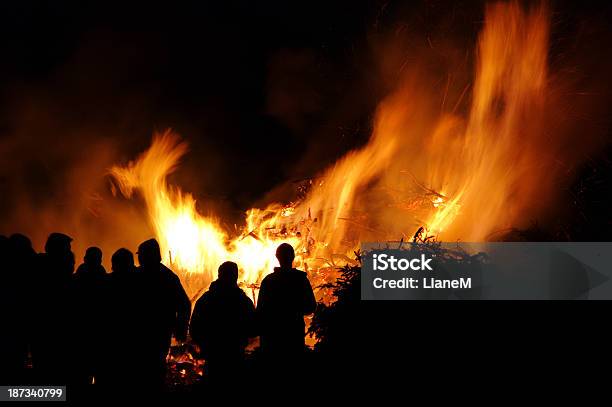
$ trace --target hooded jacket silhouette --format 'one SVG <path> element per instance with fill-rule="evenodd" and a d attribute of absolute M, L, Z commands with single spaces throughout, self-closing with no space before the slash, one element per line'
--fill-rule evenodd
<path fill-rule="evenodd" d="M 262 350 L 270 355 L 289 355 L 303 352 L 305 344 L 305 329 L 304 316 L 313 313 L 316 306 L 316 302 L 312 288 L 305 272 L 293 268 L 292 264 L 295 256 L 293 247 L 285 243 L 279 246 L 276 253 L 281 267 L 274 268 L 274 272 L 266 276 L 262 281 L 258 300 L 257 311 Z"/>
<path fill-rule="evenodd" d="M 70 326 L 72 342 L 71 350 L 72 356 L 71 376 L 74 383 L 84 385 L 89 383 L 99 374 L 104 357 L 107 341 L 105 337 L 108 333 L 107 319 L 108 299 L 108 277 L 106 271 L 102 265 L 102 251 L 96 247 L 91 247 L 86 250 L 83 264 L 79 266 L 73 276 L 70 297 L 70 311 L 72 319 Z"/>
<path fill-rule="evenodd" d="M 66 355 L 70 354 L 71 332 L 69 313 L 70 306 L 69 301 L 70 285 L 75 263 L 74 255 L 71 249 L 72 238 L 62 233 L 50 233 L 45 246 L 45 253 L 38 255 L 36 261 L 33 285 L 35 292 L 33 303 L 33 336 L 31 346 L 32 362 L 37 374 L 37 380 L 43 383 L 64 385 L 67 381 L 67 373 Z"/>
<path fill-rule="evenodd" d="M 8 238 L 0 235 L 0 256 L 3 260 L 0 264 L 0 319 L 4 328 L 0 331 L 0 383 L 21 383 L 26 372 L 25 368 L 29 345 L 32 333 L 32 286 L 34 261 L 36 256 L 29 238 L 21 234 L 14 234 Z"/>
<path fill-rule="evenodd" d="M 232 366 L 241 361 L 244 356 L 244 351 L 250 337 L 254 336 L 254 327 L 255 309 L 252 301 L 237 284 L 238 266 L 232 262 L 225 262 L 219 268 L 219 278 L 212 283 L 208 291 L 202 295 L 196 303 L 192 318 L 190 331 L 192 338 L 201 350 L 201 354 L 213 370 L 219 366 Z"/>
<path fill-rule="evenodd" d="M 102 374 L 97 378 L 96 383 L 102 385 L 109 385 L 121 389 L 127 389 L 135 383 L 135 375 L 132 369 L 126 369 L 125 365 L 128 360 L 135 366 L 141 366 L 146 364 L 146 357 L 140 344 L 145 338 L 141 338 L 142 330 L 139 324 L 147 309 L 141 297 L 141 291 L 140 276 L 136 269 L 132 252 L 124 248 L 120 248 L 112 255 L 111 262 L 112 272 L 108 276 L 107 304 L 106 308 L 107 318 L 106 351 L 104 358 Z"/>
<path fill-rule="evenodd" d="M 146 356 L 147 363 L 142 366 L 143 374 L 157 376 L 156 380 L 163 379 L 162 375 L 165 368 L 165 359 L 168 353 L 173 335 L 177 340 L 182 341 L 186 339 L 191 307 L 190 301 L 177 275 L 161 263 L 161 255 L 159 245 L 155 239 L 151 239 L 139 245 L 138 256 L 140 265 L 138 269 L 139 277 L 139 296 L 144 310 L 141 314 L 138 323 L 141 330 L 141 341 L 142 351 Z"/>

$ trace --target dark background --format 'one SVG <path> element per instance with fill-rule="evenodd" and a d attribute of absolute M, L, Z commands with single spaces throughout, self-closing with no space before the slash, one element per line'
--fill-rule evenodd
<path fill-rule="evenodd" d="M 172 127 L 189 141 L 192 151 L 176 176 L 187 191 L 224 199 L 238 211 L 248 207 L 281 182 L 314 174 L 348 150 L 367 141 L 376 104 L 394 85 L 378 76 L 380 58 L 375 45 L 407 25 L 424 43 L 429 36 L 448 37 L 472 50 L 483 19 L 483 1 L 360 2 L 276 1 L 156 2 L 6 1 L 0 3 L 0 189 L 2 225 L 10 224 L 13 210 L 25 196 L 32 202 L 54 200 L 74 157 L 96 158 L 98 143 L 114 145 L 113 158 L 126 162 L 148 146 L 152 130 Z M 400 368 L 418 375 L 424 365 L 429 365 L 435 375 L 504 367 L 520 369 L 517 386 L 523 387 L 525 374 L 537 381 L 540 369 L 598 360 L 607 352 L 609 313 L 597 304 L 574 306 L 552 303 L 490 304 L 375 303 L 363 305 L 363 336 L 355 341 L 378 361 L 408 361 Z M 610 56 L 610 6 L 603 2 L 553 1 L 551 64 L 576 73 L 579 79 L 599 78 Z M 610 153 L 604 149 L 585 164 L 568 193 L 568 217 L 564 222 L 570 240 L 609 240 L 612 227 L 610 212 L 612 191 Z M 592 117 L 605 125 L 607 118 Z M 546 230 L 538 238 L 551 238 Z M 603 93 L 610 83 L 602 83 Z"/>

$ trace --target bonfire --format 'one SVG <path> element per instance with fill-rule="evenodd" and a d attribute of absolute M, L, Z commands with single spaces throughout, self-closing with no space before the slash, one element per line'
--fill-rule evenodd
<path fill-rule="evenodd" d="M 453 110 L 432 115 L 428 105 L 432 99 L 412 76 L 380 104 L 370 140 L 363 148 L 351 151 L 320 174 L 297 183 L 296 200 L 246 210 L 243 227 L 235 231 L 225 229 L 221 220 L 199 207 L 193 195 L 168 182 L 168 178 L 188 151 L 187 143 L 171 130 L 156 134 L 149 149 L 127 165 L 110 168 L 116 191 L 129 198 L 137 191 L 143 197 L 150 223 L 162 248 L 165 263 L 178 273 L 192 300 L 197 299 L 215 277 L 217 266 L 228 259 L 239 263 L 241 285 L 256 303 L 259 283 L 276 265 L 274 251 L 281 242 L 289 242 L 297 251 L 296 266 L 306 271 L 315 287 L 322 287 L 336 279 L 339 266 L 356 265 L 355 254 L 361 242 L 391 240 L 438 241 L 483 241 L 493 232 L 516 224 L 535 209 L 533 202 L 553 184 L 558 155 L 542 130 L 542 120 L 547 98 L 548 11 L 540 6 L 525 12 L 517 3 L 488 5 L 483 31 L 480 36 L 470 107 L 464 117 Z M 329 291 L 321 288 L 316 291 L 319 301 L 333 301 Z"/>

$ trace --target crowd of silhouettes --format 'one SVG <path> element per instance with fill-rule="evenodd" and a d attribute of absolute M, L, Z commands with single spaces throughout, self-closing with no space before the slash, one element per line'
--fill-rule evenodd
<path fill-rule="evenodd" d="M 179 342 L 187 340 L 189 335 L 200 351 L 200 357 L 205 359 L 206 377 L 214 381 L 234 381 L 245 373 L 245 351 L 250 339 L 259 335 L 263 377 L 281 376 L 292 370 L 299 371 L 305 350 L 305 331 L 304 316 L 315 312 L 316 301 L 306 273 L 293 268 L 294 248 L 287 243 L 279 245 L 276 255 L 280 265 L 261 282 L 257 307 L 238 285 L 239 266 L 229 260 L 218 267 L 218 277 L 197 301 L 191 316 L 191 303 L 177 275 L 163 265 L 159 243 L 154 238 L 143 242 L 137 249 L 138 267 L 130 250 L 121 248 L 112 255 L 110 274 L 104 269 L 102 249 L 95 247 L 88 247 L 82 262 L 76 269 L 70 236 L 52 232 L 45 245 L 44 253 L 36 253 L 29 238 L 23 235 L 0 236 L 0 255 L 3 260 L 0 290 L 2 330 L 0 347 L 1 359 L 0 384 L 67 385 L 84 389 L 94 384 L 99 388 L 163 389 L 166 372 L 166 360 L 173 336 Z"/>

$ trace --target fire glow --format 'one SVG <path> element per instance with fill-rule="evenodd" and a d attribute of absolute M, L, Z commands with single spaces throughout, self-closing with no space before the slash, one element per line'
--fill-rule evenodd
<path fill-rule="evenodd" d="M 549 23 L 547 8 L 540 6 L 525 12 L 516 2 L 488 5 L 484 27 L 479 39 L 475 75 L 471 88 L 471 102 L 466 114 L 442 111 L 433 103 L 437 99 L 423 90 L 417 74 L 408 73 L 398 89 L 379 105 L 371 138 L 364 147 L 349 152 L 320 175 L 302 200 L 287 204 L 274 203 L 263 209 L 255 208 L 247 210 L 243 232 L 232 237 L 215 217 L 202 215 L 193 196 L 166 181 L 187 151 L 187 145 L 170 131 L 154 136 L 151 147 L 136 160 L 123 167 L 115 166 L 110 171 L 122 194 L 130 198 L 136 189 L 143 195 L 150 222 L 161 245 L 167 263 L 171 263 L 192 295 L 214 279 L 218 265 L 227 260 L 236 261 L 241 269 L 241 279 L 246 285 L 258 283 L 276 264 L 273 251 L 283 241 L 296 247 L 297 266 L 307 270 L 314 286 L 329 279 L 336 264 L 351 261 L 360 241 L 411 239 L 417 229 L 423 239 L 483 241 L 494 231 L 515 225 L 538 208 L 539 197 L 553 187 L 558 170 L 555 164 L 560 155 L 542 125 L 547 101 L 547 62 Z"/>

